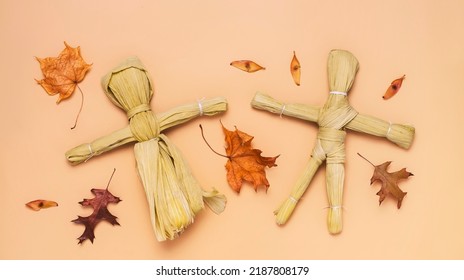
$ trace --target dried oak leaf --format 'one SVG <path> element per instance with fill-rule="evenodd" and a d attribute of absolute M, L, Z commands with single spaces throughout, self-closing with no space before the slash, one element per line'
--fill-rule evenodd
<path fill-rule="evenodd" d="M 44 89 L 49 95 L 54 95 L 59 94 L 58 100 L 56 101 L 57 105 L 62 100 L 70 97 L 79 83 L 83 80 L 87 72 L 91 68 L 91 64 L 87 64 L 83 59 L 80 53 L 80 47 L 74 48 L 70 46 L 64 41 L 65 48 L 59 55 L 58 57 L 36 58 L 40 64 L 41 69 L 45 79 L 40 80 L 36 80 Z"/>
<path fill-rule="evenodd" d="M 265 70 L 265 67 L 263 67 L 256 63 L 250 60 L 238 60 L 230 63 L 230 65 L 246 72 L 251 73 L 261 70 Z"/>
<path fill-rule="evenodd" d="M 404 74 L 401 78 L 395 79 L 387 89 L 385 93 L 382 97 L 382 98 L 386 100 L 391 98 L 392 97 L 397 94 L 397 93 L 400 89 L 402 85 L 402 83 L 406 76 Z"/>
<path fill-rule="evenodd" d="M 376 166 L 360 154 L 357 154 L 367 161 L 375 168 L 374 173 L 371 179 L 371 185 L 376 181 L 380 181 L 382 184 L 381 188 L 377 195 L 379 195 L 379 206 L 385 198 L 390 194 L 397 200 L 397 206 L 398 210 L 401 207 L 402 201 L 407 192 L 403 192 L 398 185 L 398 181 L 402 179 L 406 179 L 410 176 L 414 175 L 406 170 L 406 168 L 402 168 L 401 170 L 391 173 L 386 170 L 391 163 L 391 161 L 384 162 L 384 163 Z"/>
<path fill-rule="evenodd" d="M 25 205 L 31 209 L 35 211 L 39 211 L 39 210 L 58 206 L 58 203 L 54 201 L 39 199 L 38 200 L 34 200 L 27 203 Z"/>
<path fill-rule="evenodd" d="M 79 203 L 85 207 L 92 207 L 94 211 L 90 216 L 84 217 L 78 216 L 78 218 L 71 221 L 77 224 L 81 224 L 85 225 L 85 229 L 82 235 L 77 239 L 79 240 L 78 244 L 83 243 L 87 238 L 93 243 L 95 236 L 94 231 L 97 224 L 102 221 L 105 220 L 113 225 L 120 225 L 116 219 L 118 218 L 111 214 L 107 208 L 108 204 L 112 203 L 117 204 L 122 200 L 120 198 L 115 196 L 109 192 L 108 187 L 105 189 L 91 189 L 92 195 L 93 193 L 95 197 L 92 199 L 85 199 Z"/>
<path fill-rule="evenodd" d="M 252 183 L 255 190 L 261 185 L 264 185 L 267 189 L 270 185 L 266 177 L 265 170 L 265 166 L 270 167 L 277 166 L 275 162 L 278 156 L 272 157 L 265 157 L 261 156 L 262 151 L 258 149 L 253 149 L 251 143 L 254 137 L 247 134 L 241 131 L 236 128 L 235 131 L 230 131 L 222 125 L 223 131 L 225 135 L 225 140 L 227 144 L 226 153 L 229 160 L 226 162 L 227 178 L 228 182 L 232 189 L 238 192 L 240 192 L 243 180 Z"/>

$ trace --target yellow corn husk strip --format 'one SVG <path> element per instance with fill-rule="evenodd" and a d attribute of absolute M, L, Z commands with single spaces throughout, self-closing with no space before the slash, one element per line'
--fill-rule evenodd
<path fill-rule="evenodd" d="M 358 114 L 349 104 L 346 96 L 338 94 L 330 94 L 324 106 L 320 108 L 314 106 L 301 104 L 288 104 L 282 103 L 265 94 L 257 92 L 251 103 L 254 108 L 318 123 L 320 128 L 316 145 L 302 175 L 292 189 L 290 197 L 275 211 L 277 224 L 283 224 L 288 220 L 298 201 L 305 191 L 322 161 L 327 160 L 326 180 L 329 209 L 327 221 L 329 232 L 335 234 L 342 231 L 342 203 L 344 176 L 344 165 L 345 151 L 344 146 L 345 128 L 386 138 L 403 148 L 409 148 L 414 136 L 414 128 L 408 125 L 392 124 L 374 117 Z M 329 88 L 331 92 L 340 92 L 349 93 L 359 66 L 357 59 L 349 52 L 341 50 L 334 50 L 329 53 L 328 68 Z"/>
<path fill-rule="evenodd" d="M 193 222 L 195 214 L 204 208 L 204 201 L 216 213 L 223 212 L 226 202 L 225 196 L 220 194 L 215 190 L 208 192 L 203 191 L 191 172 L 178 150 L 165 135 L 160 133 L 164 129 L 189 120 L 200 115 L 212 115 L 226 110 L 226 103 L 224 99 L 202 100 L 200 104 L 182 106 L 163 114 L 155 115 L 148 106 L 153 94 L 153 88 L 152 83 L 141 62 L 135 57 L 125 62 L 103 78 L 102 83 L 106 94 L 114 104 L 125 111 L 129 120 L 129 126 L 110 135 L 98 139 L 90 144 L 83 144 L 71 150 L 66 153 L 67 159 L 74 163 L 79 163 L 87 160 L 91 157 L 112 149 L 128 142 L 137 141 L 134 150 L 138 173 L 143 185 L 147 197 L 153 229 L 158 240 L 162 241 L 175 238 Z M 162 121 L 157 120 L 158 115 Z"/>
<path fill-rule="evenodd" d="M 184 161 L 180 152 L 170 141 L 167 137 L 162 134 L 159 136 L 167 145 L 168 152 L 172 158 L 172 162 L 178 163 L 174 167 L 179 180 L 181 183 L 181 187 L 192 210 L 196 215 L 204 206 L 204 201 L 211 210 L 217 214 L 221 213 L 224 210 L 226 198 L 216 190 L 214 189 L 208 192 L 202 190 L 197 180 L 194 178 L 189 166 Z"/>
<path fill-rule="evenodd" d="M 172 176 L 164 176 L 165 173 L 174 174 L 172 162 L 164 147 L 156 139 L 137 143 L 134 148 L 135 156 L 137 160 L 137 165 L 138 173 L 144 187 L 150 209 L 150 215 L 153 227 L 157 240 L 162 241 L 176 238 L 189 224 L 193 222 L 194 214 L 191 210 L 188 203 L 177 182 Z"/>

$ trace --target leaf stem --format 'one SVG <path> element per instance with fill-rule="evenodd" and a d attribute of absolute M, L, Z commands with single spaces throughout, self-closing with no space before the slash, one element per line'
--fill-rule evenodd
<path fill-rule="evenodd" d="M 203 129 L 201 123 L 199 126 L 201 130 L 202 137 L 205 142 L 210 149 L 216 154 L 223 157 L 231 159 L 230 158 L 230 157 L 219 153 L 214 150 L 207 141 L 204 135 Z"/>
<path fill-rule="evenodd" d="M 366 158 L 359 153 L 357 153 L 359 156 L 368 162 L 373 166 L 375 167 L 375 165 Z"/>
<path fill-rule="evenodd" d="M 106 189 L 107 190 L 109 186 L 114 174 L 116 170 L 116 168 L 114 168 L 113 172 L 108 182 Z"/>
<path fill-rule="evenodd" d="M 82 110 L 84 101 L 84 96 L 83 92 L 79 86 L 78 84 L 76 85 L 81 94 L 81 103 L 79 111 L 75 120 L 74 126 L 70 128 L 72 129 L 76 128 L 78 119 L 79 119 L 80 114 Z"/>

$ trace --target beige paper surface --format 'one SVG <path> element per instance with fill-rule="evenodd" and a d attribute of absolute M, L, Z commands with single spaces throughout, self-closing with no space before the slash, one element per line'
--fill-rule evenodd
<path fill-rule="evenodd" d="M 464 96 L 461 85 L 464 78 L 464 21 L 461 1 L 297 1 L 118 1 L 30 1 L 26 4 L 9 0 L 0 2 L 0 35 L 2 39 L 0 77 L 2 88 L 0 107 L 1 146 L 0 159 L 0 259 L 464 259 L 464 234 L 462 200 L 464 192 L 461 176 L 464 136 L 462 129 Z M 144 190 L 137 175 L 132 144 L 113 150 L 78 166 L 71 166 L 63 154 L 71 148 L 127 126 L 126 115 L 108 100 L 100 85 L 100 78 L 121 61 L 132 55 L 138 56 L 147 68 L 156 87 L 151 106 L 157 113 L 204 98 L 225 97 L 228 101 L 228 111 L 220 116 L 199 118 L 166 131 L 172 142 L 182 151 L 195 176 L 206 190 L 214 187 L 227 196 L 226 210 L 218 216 L 207 209 L 197 216 L 194 223 L 175 241 L 157 243 L 151 227 Z M 326 62 L 329 51 L 336 48 L 350 50 L 360 62 L 360 69 L 349 97 L 351 105 L 359 112 L 396 123 L 413 124 L 417 130 L 411 149 L 404 150 L 382 138 L 347 131 L 344 199 L 344 230 L 339 236 L 329 235 L 326 227 L 327 201 L 325 187 L 325 167 L 319 170 L 286 226 L 276 226 L 273 212 L 287 196 L 307 161 L 316 138 L 316 124 L 251 109 L 250 102 L 257 91 L 264 92 L 281 101 L 323 106 L 328 93 Z M 234 193 L 226 183 L 225 159 L 212 153 L 203 141 L 198 125 L 202 124 L 209 142 L 217 151 L 223 151 L 224 141 L 220 121 L 231 130 L 234 126 L 256 137 L 252 143 L 267 156 L 279 155 L 277 167 L 267 170 L 270 187 L 267 192 L 244 185 L 240 194 Z M 83 58 L 94 65 L 80 86 L 85 96 L 84 106 L 76 129 L 70 131 L 81 102 L 79 92 L 57 105 L 34 80 L 43 77 L 35 57 L 57 56 L 64 47 L 63 40 L 73 47 L 80 46 Z M 123 201 L 109 208 L 121 225 L 114 227 L 106 223 L 96 226 L 94 243 L 76 244 L 84 228 L 69 221 L 91 214 L 77 203 L 84 198 L 91 198 L 90 188 L 105 188 L 113 167 L 117 169 L 110 187 L 111 192 Z M 399 184 L 408 193 L 399 211 L 393 199 L 387 198 L 379 208 L 377 192 L 381 185 L 369 185 L 373 168 L 358 156 L 358 151 L 377 165 L 391 159 L 391 172 L 406 166 L 415 176 Z M 266 67 L 262 72 L 246 73 L 230 66 L 230 61 L 248 58 Z M 390 82 L 404 74 L 406 78 L 399 93 L 387 102 L 381 98 Z M 60 206 L 33 212 L 23 204 L 35 199 L 56 200 Z M 294 85 L 289 68 L 295 50 L 301 65 L 301 86 Z"/>

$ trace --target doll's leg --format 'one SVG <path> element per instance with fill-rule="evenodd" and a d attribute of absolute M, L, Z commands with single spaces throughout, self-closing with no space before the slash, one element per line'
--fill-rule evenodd
<path fill-rule="evenodd" d="M 328 229 L 331 234 L 339 234 L 342 230 L 342 199 L 343 195 L 344 175 L 344 163 L 329 163 L 329 158 L 328 160 L 326 171 L 326 182 L 328 202 L 329 203 L 327 221 Z"/>
<path fill-rule="evenodd" d="M 285 224 L 290 217 L 293 212 L 295 207 L 299 200 L 303 195 L 308 187 L 314 175 L 323 161 L 325 160 L 325 154 L 323 151 L 319 140 L 318 140 L 310 158 L 306 165 L 304 169 L 304 173 L 300 176 L 293 188 L 290 195 L 281 205 L 274 213 L 276 216 L 276 223 L 280 225 L 281 224 Z"/>
<path fill-rule="evenodd" d="M 323 149 L 326 153 L 326 183 L 328 202 L 329 204 L 327 221 L 329 233 L 336 234 L 342 232 L 342 202 L 344 179 L 345 148 L 344 141 L 346 135 L 345 131 L 326 128 L 325 129 L 321 129 L 318 137 L 322 138 L 321 143 Z"/>

